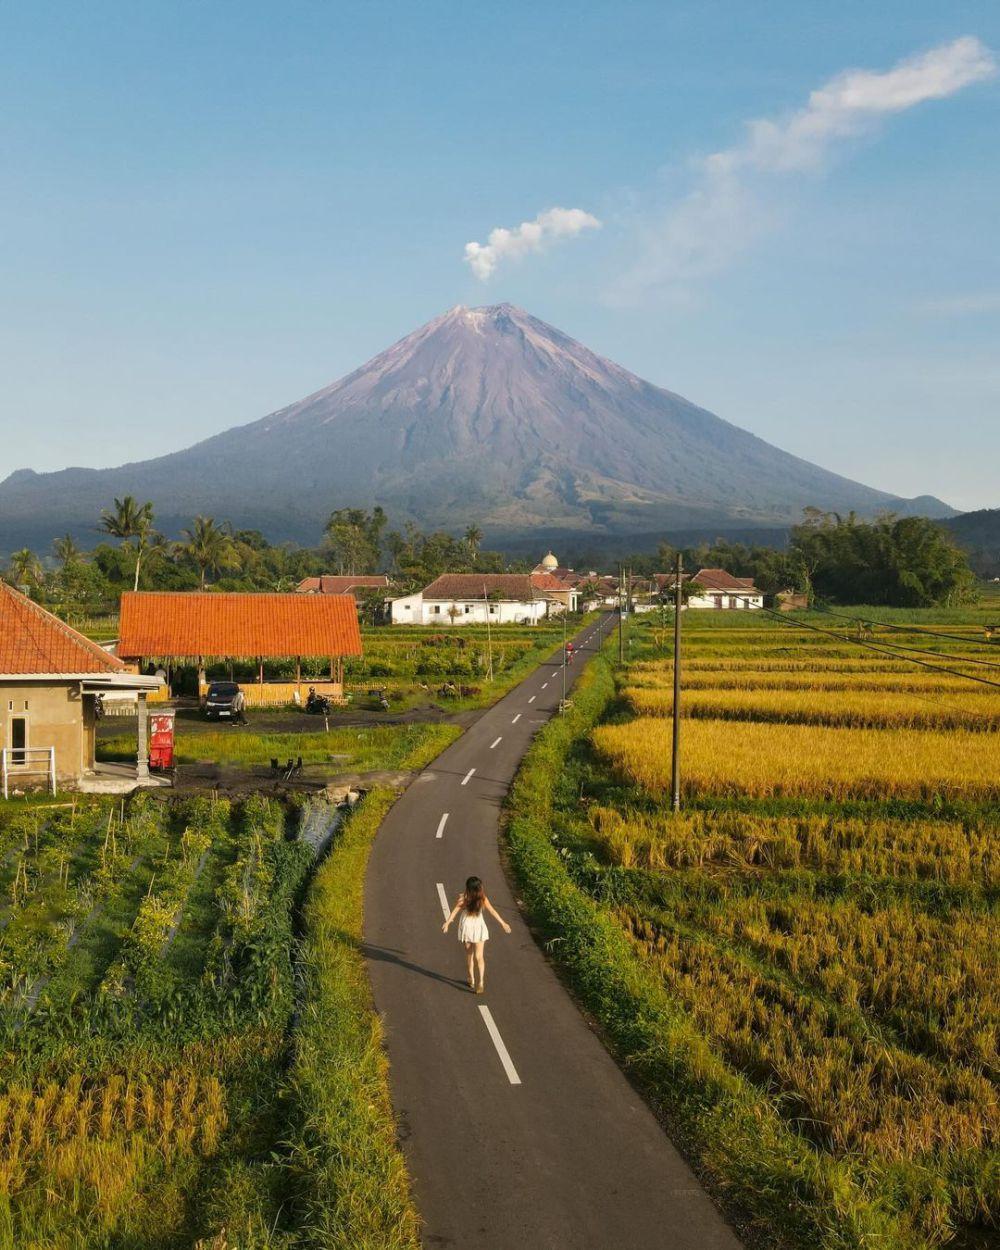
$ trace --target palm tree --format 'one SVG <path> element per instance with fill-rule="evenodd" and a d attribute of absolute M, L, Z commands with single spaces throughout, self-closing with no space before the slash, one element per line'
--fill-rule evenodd
<path fill-rule="evenodd" d="M 9 575 L 16 586 L 29 589 L 38 585 L 42 578 L 43 572 L 41 564 L 37 557 L 29 548 L 26 547 L 11 554 L 9 564 Z"/>
<path fill-rule="evenodd" d="M 113 510 L 103 510 L 101 518 L 101 530 L 119 539 L 124 543 L 131 539 L 135 539 L 136 557 L 134 579 L 134 590 L 138 590 L 141 561 L 152 529 L 153 521 L 153 505 L 148 501 L 140 506 L 132 495 L 127 495 L 122 500 L 115 498 Z"/>
<path fill-rule="evenodd" d="M 79 562 L 82 558 L 83 553 L 69 533 L 53 541 L 53 550 L 63 569 L 72 564 Z"/>
<path fill-rule="evenodd" d="M 470 550 L 472 558 L 472 562 L 475 563 L 483 538 L 483 533 L 479 527 L 474 524 L 468 527 L 464 533 L 464 539 Z"/>
<path fill-rule="evenodd" d="M 182 531 L 187 541 L 179 545 L 180 552 L 191 560 L 200 571 L 200 588 L 204 589 L 208 572 L 217 572 L 238 567 L 236 546 L 230 534 L 216 524 L 213 517 L 195 516 L 191 529 Z"/>

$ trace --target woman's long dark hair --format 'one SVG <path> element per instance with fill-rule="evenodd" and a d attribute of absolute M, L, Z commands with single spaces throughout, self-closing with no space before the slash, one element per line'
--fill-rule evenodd
<path fill-rule="evenodd" d="M 467 879 L 464 896 L 464 905 L 467 912 L 472 915 L 478 915 L 482 910 L 485 898 L 485 892 L 480 878 L 473 876 Z"/>

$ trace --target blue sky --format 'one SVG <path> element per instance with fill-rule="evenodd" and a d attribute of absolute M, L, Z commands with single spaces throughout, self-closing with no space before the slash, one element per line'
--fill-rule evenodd
<path fill-rule="evenodd" d="M 38 0 L 0 12 L 0 478 L 13 469 L 113 464 L 167 452 L 280 407 L 333 380 L 450 305 L 514 301 L 640 374 L 823 466 L 899 494 L 934 493 L 962 508 L 999 506 L 1000 420 L 1000 81 L 985 63 L 1000 52 L 1000 8 L 991 2 L 696 3 L 288 3 L 54 4 Z M 462 257 L 466 245 L 560 206 L 599 220 L 524 255 L 501 255 L 485 282 Z M 884 75 L 909 58 L 945 58 L 898 71 L 929 98 L 856 109 L 854 69 Z"/>

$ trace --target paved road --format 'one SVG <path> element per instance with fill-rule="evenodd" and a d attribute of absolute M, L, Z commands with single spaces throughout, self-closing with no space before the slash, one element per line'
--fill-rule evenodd
<path fill-rule="evenodd" d="M 376 1006 L 385 1020 L 393 1096 L 428 1247 L 486 1250 L 610 1250 L 620 1247 L 668 1247 L 672 1250 L 739 1250 L 739 1243 L 696 1179 L 583 1019 L 536 946 L 516 907 L 500 864 L 497 837 L 500 805 L 531 738 L 560 705 L 562 673 L 555 656 L 478 720 L 417 779 L 391 810 L 375 841 L 366 886 L 365 937 Z M 509 937 L 490 919 L 485 996 L 476 997 L 465 986 L 464 954 L 453 928 L 443 937 L 440 884 L 449 909 L 471 874 L 482 876 L 491 900 L 514 930 Z M 573 678 L 597 644 L 596 626 L 577 638 L 584 654 L 567 669 Z"/>

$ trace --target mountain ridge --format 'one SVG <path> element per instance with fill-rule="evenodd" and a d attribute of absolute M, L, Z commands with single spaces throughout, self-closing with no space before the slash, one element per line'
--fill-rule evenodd
<path fill-rule="evenodd" d="M 655 386 L 517 307 L 501 304 L 476 308 L 457 306 L 424 324 L 336 382 L 248 424 L 221 431 L 177 452 L 108 469 L 16 470 L 0 483 L 0 548 L 16 546 L 26 533 L 92 532 L 101 507 L 126 492 L 154 502 L 159 526 L 170 534 L 200 511 L 263 530 L 273 538 L 314 539 L 334 507 L 382 504 L 393 520 L 449 529 L 475 522 L 491 537 L 514 537 L 536 528 L 624 535 L 632 531 L 720 524 L 779 526 L 795 522 L 806 505 L 869 514 L 883 508 L 945 516 L 955 512 L 931 496 L 911 502 L 850 480 L 784 451 L 670 391 Z"/>

